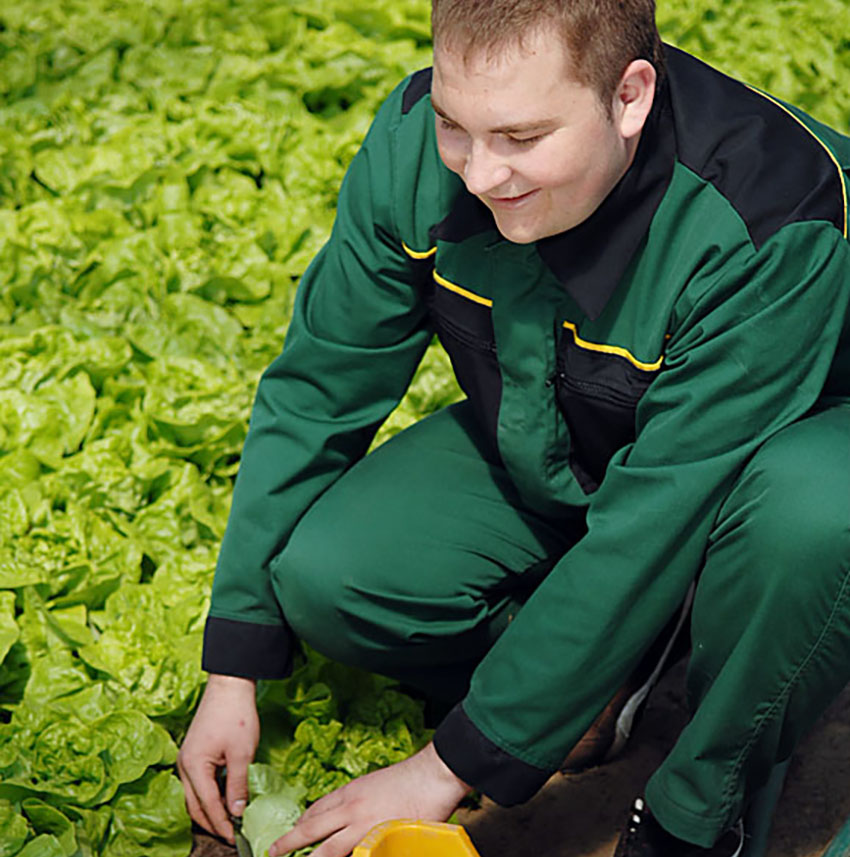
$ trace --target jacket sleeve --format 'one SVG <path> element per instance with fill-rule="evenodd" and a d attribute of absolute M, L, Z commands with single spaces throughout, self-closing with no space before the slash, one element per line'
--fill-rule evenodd
<path fill-rule="evenodd" d="M 665 365 L 638 405 L 636 441 L 616 453 L 590 506 L 587 535 L 563 557 L 518 614 L 474 673 L 468 695 L 445 719 L 434 736 L 437 751 L 457 775 L 503 805 L 525 801 L 544 783 L 625 679 L 683 599 L 699 571 L 718 510 L 745 462 L 767 438 L 807 413 L 818 400 L 843 335 L 846 346 L 850 292 L 850 247 L 837 230 L 826 223 L 799 223 L 784 227 L 759 249 L 705 270 L 686 287 L 675 307 Z"/>
<path fill-rule="evenodd" d="M 283 352 L 261 376 L 213 584 L 211 607 L 205 631 L 203 666 L 207 671 L 256 678 L 283 677 L 289 670 L 291 637 L 271 584 L 269 568 L 305 510 L 367 450 L 374 433 L 402 397 L 430 339 L 423 302 L 393 223 L 392 204 L 398 191 L 393 182 L 393 124 L 401 113 L 399 89 L 384 105 L 343 181 L 332 236 L 301 279 Z"/>

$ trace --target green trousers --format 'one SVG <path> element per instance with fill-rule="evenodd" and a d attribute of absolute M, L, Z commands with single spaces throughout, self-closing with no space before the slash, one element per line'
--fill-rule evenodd
<path fill-rule="evenodd" d="M 289 623 L 303 640 L 335 659 L 401 679 L 448 705 L 464 697 L 472 671 L 552 566 L 585 533 L 584 509 L 567 507 L 557 518 L 545 518 L 523 507 L 504 469 L 479 440 L 466 402 L 429 417 L 392 439 L 353 467 L 306 514 L 273 567 L 275 588 Z M 646 795 L 653 812 L 673 835 L 707 846 L 742 813 L 748 799 L 850 678 L 850 406 L 841 405 L 814 414 L 772 437 L 746 465 L 716 520 L 696 590 L 691 627 L 692 649 L 687 678 L 692 717 L 669 755 L 649 781 Z M 637 642 L 612 636 L 610 645 L 628 652 Z"/>

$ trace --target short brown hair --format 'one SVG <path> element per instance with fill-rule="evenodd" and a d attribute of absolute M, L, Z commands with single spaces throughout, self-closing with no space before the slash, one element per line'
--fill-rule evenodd
<path fill-rule="evenodd" d="M 656 24 L 654 0 L 432 0 L 432 31 L 435 44 L 454 50 L 461 50 L 466 58 L 479 51 L 490 55 L 507 46 L 522 46 L 525 38 L 551 25 L 558 29 L 571 59 L 571 72 L 578 82 L 593 88 L 606 106 L 610 105 L 624 70 L 634 59 L 645 59 L 653 64 L 660 79 L 663 75 L 663 54 Z"/>

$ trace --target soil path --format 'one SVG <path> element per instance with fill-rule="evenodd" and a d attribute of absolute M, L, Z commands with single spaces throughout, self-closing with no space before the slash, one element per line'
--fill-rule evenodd
<path fill-rule="evenodd" d="M 669 749 L 687 717 L 682 693 L 683 667 L 674 669 L 653 693 L 640 726 L 621 759 L 574 777 L 554 776 L 528 804 L 505 810 L 485 800 L 480 809 L 462 811 L 459 815 L 482 857 L 610 857 L 630 803 Z M 850 690 L 849 686 L 825 713 L 795 753 L 775 815 L 766 857 L 819 857 L 850 813 Z M 236 851 L 210 838 L 199 834 L 191 857 L 233 857 Z"/>

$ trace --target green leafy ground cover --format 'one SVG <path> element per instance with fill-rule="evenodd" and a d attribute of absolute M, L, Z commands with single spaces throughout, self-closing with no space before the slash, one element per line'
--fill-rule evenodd
<path fill-rule="evenodd" d="M 204 681 L 199 664 L 200 638 L 212 574 L 256 381 L 282 344 L 298 278 L 330 230 L 338 184 L 380 101 L 404 74 L 429 63 L 428 5 L 425 1 L 323 0 L 275 3 L 253 0 L 16 0 L 0 10 L 0 856 L 172 857 L 189 854 L 192 836 L 172 762 Z M 850 11 L 846 0 L 673 0 L 660 6 L 665 36 L 847 132 L 850 122 Z M 260 758 L 302 785 L 309 801 L 359 773 L 409 754 L 425 736 L 418 707 L 389 684 L 312 658 L 289 681 L 262 689 L 266 726 Z M 381 432 L 381 439 L 458 396 L 442 351 L 430 350 L 408 396 Z"/>

